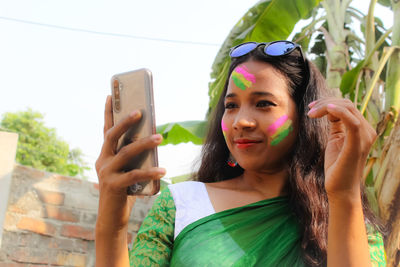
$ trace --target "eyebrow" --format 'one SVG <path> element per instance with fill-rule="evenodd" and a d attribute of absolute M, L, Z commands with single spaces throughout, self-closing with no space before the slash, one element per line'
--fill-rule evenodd
<path fill-rule="evenodd" d="M 267 96 L 271 97 L 276 98 L 275 95 L 269 92 L 257 91 L 253 91 L 255 92 L 251 92 L 251 95 L 260 96 Z M 229 98 L 233 98 L 237 96 L 237 94 L 235 93 L 230 93 L 225 96 L 225 99 Z"/>

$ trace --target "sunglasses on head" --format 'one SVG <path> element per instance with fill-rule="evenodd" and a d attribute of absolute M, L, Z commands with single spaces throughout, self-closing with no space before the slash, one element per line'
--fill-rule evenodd
<path fill-rule="evenodd" d="M 277 41 L 264 43 L 250 42 L 243 43 L 231 48 L 230 53 L 230 58 L 237 58 L 245 55 L 249 53 L 261 45 L 265 45 L 263 52 L 267 55 L 273 57 L 283 56 L 289 54 L 297 48 L 299 49 L 304 62 L 306 61 L 301 48 L 300 45 L 290 41 L 283 40 L 281 41 Z"/>

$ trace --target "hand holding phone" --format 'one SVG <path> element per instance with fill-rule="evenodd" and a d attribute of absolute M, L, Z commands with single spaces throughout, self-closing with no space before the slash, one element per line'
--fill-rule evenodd
<path fill-rule="evenodd" d="M 123 167 L 129 163 L 135 156 L 147 150 L 157 147 L 162 141 L 162 136 L 158 134 L 141 138 L 134 142 L 122 148 L 118 153 L 116 151 L 119 138 L 130 128 L 136 126 L 141 120 L 141 112 L 132 112 L 114 125 L 111 99 L 108 95 L 105 107 L 104 118 L 104 140 L 100 154 L 95 165 L 99 181 L 99 203 L 95 230 L 96 248 L 96 262 L 100 263 L 100 266 L 109 266 L 117 264 L 129 265 L 128 256 L 128 249 L 126 241 L 129 220 L 132 208 L 136 200 L 136 196 L 128 196 L 126 188 L 131 185 L 143 181 L 158 180 L 165 175 L 165 169 L 157 167 L 142 169 L 135 169 L 128 172 L 123 172 Z M 121 263 L 121 256 L 125 253 L 127 261 Z M 122 242 L 115 242 L 119 240 Z"/>

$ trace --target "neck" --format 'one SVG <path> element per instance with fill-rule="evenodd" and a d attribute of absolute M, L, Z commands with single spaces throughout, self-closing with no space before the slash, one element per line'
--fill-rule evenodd
<path fill-rule="evenodd" d="M 287 194 L 286 186 L 289 176 L 287 168 L 281 168 L 283 169 L 268 171 L 257 171 L 245 170 L 243 174 L 240 178 L 240 181 L 245 188 L 255 191 L 261 194 L 266 198 L 270 198 L 280 196 Z"/>

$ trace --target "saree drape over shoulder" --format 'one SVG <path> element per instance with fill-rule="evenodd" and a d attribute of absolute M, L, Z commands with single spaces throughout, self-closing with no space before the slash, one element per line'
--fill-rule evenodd
<path fill-rule="evenodd" d="M 300 235 L 297 222 L 288 205 L 288 198 L 284 197 L 272 198 L 241 207 L 219 212 L 201 219 L 187 226 L 178 236 L 175 241 L 171 262 L 171 266 L 304 266 L 300 248 Z"/>
<path fill-rule="evenodd" d="M 216 266 L 220 267 L 231 266 L 242 266 L 246 267 L 255 266 L 305 266 L 300 246 L 301 234 L 296 218 L 290 209 L 288 197 L 278 197 L 261 201 L 244 206 L 215 213 L 203 183 L 187 182 L 170 186 L 162 192 L 155 202 L 142 224 L 132 248 L 129 253 L 131 266 L 169 266 L 178 267 Z M 386 266 L 386 262 L 382 236 L 369 226 L 368 231 L 368 237 L 372 266 Z"/>

